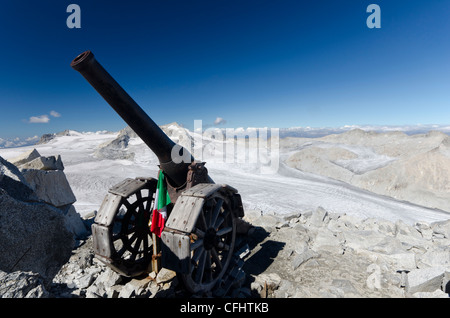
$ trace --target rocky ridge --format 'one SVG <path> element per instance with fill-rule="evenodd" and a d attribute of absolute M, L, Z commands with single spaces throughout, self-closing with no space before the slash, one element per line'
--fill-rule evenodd
<path fill-rule="evenodd" d="M 360 219 L 346 215 L 335 215 L 320 208 L 313 211 L 282 216 L 263 214 L 259 211 L 247 211 L 245 219 L 255 226 L 252 235 L 246 239 L 240 238 L 237 243 L 235 256 L 241 263 L 230 270 L 233 274 L 228 277 L 231 282 L 222 297 L 255 298 L 365 298 L 448 298 L 450 291 L 450 220 L 428 224 L 419 222 L 412 226 L 399 221 L 395 223 L 379 219 Z M 131 279 L 119 275 L 95 259 L 92 250 L 92 242 L 89 236 L 83 244 L 74 250 L 69 260 L 54 277 L 51 286 L 45 287 L 38 284 L 39 278 L 33 273 L 9 273 L 16 279 L 31 281 L 31 287 L 24 283 L 16 286 L 29 286 L 10 295 L 34 297 L 79 298 L 101 298 L 216 297 L 216 291 L 206 295 L 188 295 L 174 272 L 163 268 L 158 274 L 154 273 Z M 5 279 L 4 273 L 0 278 L 3 287 Z"/>
<path fill-rule="evenodd" d="M 399 131 L 383 133 L 355 129 L 344 133 L 331 135 L 319 138 L 287 138 L 280 140 L 280 146 L 293 151 L 286 161 L 289 166 L 299 170 L 332 178 L 378 194 L 386 195 L 399 200 L 403 200 L 427 207 L 439 209 L 446 211 L 450 209 L 449 199 L 450 153 L 450 138 L 447 134 L 436 131 L 409 136 Z"/>
<path fill-rule="evenodd" d="M 14 159 L 7 161 L 0 157 L 0 248 L 2 252 L 0 258 L 0 294 L 4 297 L 39 297 L 47 295 L 46 289 L 51 285 L 51 281 L 63 264 L 67 262 L 77 241 L 81 238 L 87 236 L 89 231 L 72 205 L 76 201 L 64 173 L 64 168 L 60 157 L 43 157 L 35 150 L 31 150 Z"/>

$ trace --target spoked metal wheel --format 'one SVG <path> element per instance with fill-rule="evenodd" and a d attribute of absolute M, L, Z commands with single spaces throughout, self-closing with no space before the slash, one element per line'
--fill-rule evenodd
<path fill-rule="evenodd" d="M 181 274 L 181 276 L 188 290 L 194 293 L 211 290 L 214 286 L 222 277 L 226 271 L 233 253 L 236 231 L 235 218 L 230 207 L 229 199 L 221 193 L 216 192 L 206 200 L 202 208 L 194 228 L 190 236 L 190 272 Z"/>
<path fill-rule="evenodd" d="M 121 183 L 110 189 L 102 204 L 92 227 L 93 231 L 94 249 L 97 258 L 106 263 L 116 271 L 125 276 L 137 276 L 147 271 L 152 259 L 153 249 L 152 235 L 149 229 L 149 222 L 153 205 L 156 186 L 156 180 L 152 179 L 126 179 Z"/>

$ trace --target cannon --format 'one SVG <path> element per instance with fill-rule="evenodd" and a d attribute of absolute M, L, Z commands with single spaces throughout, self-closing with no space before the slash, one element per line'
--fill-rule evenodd
<path fill-rule="evenodd" d="M 71 67 L 81 74 L 155 154 L 159 161 L 159 176 L 163 175 L 171 203 L 167 207 L 167 216 L 163 231 L 158 236 L 150 231 L 155 204 L 158 179 L 148 177 L 128 178 L 109 189 L 98 211 L 92 226 L 93 246 L 95 257 L 123 276 L 134 277 L 153 271 L 157 271 L 162 267 L 173 270 L 180 276 L 186 287 L 191 293 L 206 292 L 214 288 L 223 277 L 230 263 L 236 239 L 236 233 L 245 234 L 250 227 L 241 219 L 244 215 L 241 197 L 237 190 L 228 185 L 217 184 L 210 178 L 204 162 L 196 161 L 188 150 L 173 142 L 163 131 L 122 88 L 98 62 L 91 51 L 86 51 L 77 56 L 71 63 Z"/>

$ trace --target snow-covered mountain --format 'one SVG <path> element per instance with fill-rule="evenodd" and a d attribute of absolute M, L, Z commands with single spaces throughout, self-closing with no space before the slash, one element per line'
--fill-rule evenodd
<path fill-rule="evenodd" d="M 432 202 L 426 206 L 409 202 L 405 198 L 395 199 L 376 189 L 362 186 L 364 182 L 370 183 L 369 175 L 380 183 L 387 182 L 382 175 L 394 177 L 407 156 L 408 148 L 417 149 L 412 146 L 426 140 L 399 133 L 390 133 L 390 139 L 385 139 L 383 152 L 382 134 L 362 132 L 357 130 L 342 134 L 318 138 L 307 138 L 293 137 L 280 139 L 278 150 L 268 142 L 254 143 L 249 139 L 222 140 L 216 136 L 206 136 L 198 132 L 192 132 L 174 123 L 162 127 L 168 136 L 196 154 L 201 154 L 202 158 L 196 158 L 205 161 L 210 175 L 215 182 L 228 184 L 238 189 L 246 209 L 259 210 L 264 214 L 283 214 L 316 210 L 320 206 L 330 212 L 364 217 L 383 218 L 392 221 L 401 220 L 410 224 L 419 221 L 431 222 L 449 219 L 450 213 L 433 207 Z M 120 132 L 107 132 L 85 133 L 73 132 L 56 134 L 43 143 L 21 147 L 0 149 L 0 156 L 6 159 L 15 157 L 34 147 L 44 156 L 61 155 L 65 168 L 65 172 L 77 200 L 74 205 L 79 213 L 83 215 L 98 209 L 108 189 L 126 177 L 156 177 L 158 169 L 158 160 L 151 150 L 131 131 L 126 129 Z M 426 154 L 433 149 L 429 145 L 414 157 L 417 165 L 433 158 Z M 442 146 L 439 151 L 440 161 L 449 157 L 444 136 L 437 133 L 433 141 L 440 138 Z M 417 182 L 427 182 L 426 178 L 409 180 L 416 191 L 422 186 Z M 276 149 L 279 153 L 279 162 L 274 166 L 272 156 Z M 448 178 L 448 167 L 442 167 L 443 175 L 435 174 L 441 178 Z M 256 146 L 259 160 L 249 160 Z M 394 167 L 389 175 L 384 169 L 390 166 Z M 234 153 L 229 157 L 229 149 L 234 149 Z M 351 183 L 352 179 L 358 179 L 360 183 Z M 430 193 L 436 189 L 426 188 Z M 381 175 L 375 176 L 376 171 L 380 171 Z M 432 169 L 440 169 L 439 164 Z"/>

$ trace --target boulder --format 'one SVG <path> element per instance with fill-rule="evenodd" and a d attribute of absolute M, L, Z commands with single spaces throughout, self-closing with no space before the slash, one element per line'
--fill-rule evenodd
<path fill-rule="evenodd" d="M 43 278 L 39 274 L 31 272 L 25 272 L 19 271 L 8 273 L 0 271 L 0 298 L 46 298 L 51 297 L 49 293 L 46 289 L 43 283 Z"/>
<path fill-rule="evenodd" d="M 161 284 L 161 283 L 165 283 L 175 278 L 176 276 L 176 272 L 173 271 L 165 268 L 161 268 L 156 277 L 156 283 Z"/>
<path fill-rule="evenodd" d="M 27 151 L 16 157 L 8 160 L 10 162 L 16 166 L 19 166 L 35 159 L 39 157 L 41 157 L 40 156 L 39 152 L 35 149 L 33 149 L 28 151 Z"/>
<path fill-rule="evenodd" d="M 449 239 L 450 237 L 450 218 L 449 220 L 443 221 L 435 222 L 431 224 L 431 227 L 433 231 L 433 236 L 439 238 L 445 238 Z"/>
<path fill-rule="evenodd" d="M 76 203 L 76 199 L 69 184 L 65 174 L 62 170 L 52 170 L 48 171 L 40 170 L 23 170 L 22 173 L 26 181 L 34 191 L 37 197 L 41 200 L 56 207 L 60 207 L 66 205 Z"/>
<path fill-rule="evenodd" d="M 366 257 L 371 260 L 376 262 L 378 264 L 385 266 L 395 272 L 409 271 L 417 268 L 416 259 L 416 255 L 411 252 L 400 252 L 389 254 L 384 254 L 386 253 L 364 250 L 358 251 L 358 255 L 362 257 Z"/>
<path fill-rule="evenodd" d="M 20 169 L 26 169 L 47 170 L 64 170 L 64 167 L 62 163 L 61 157 L 59 154 L 57 157 L 53 156 L 46 157 L 42 156 L 40 156 L 30 161 L 24 163 L 19 166 Z"/>
<path fill-rule="evenodd" d="M 48 281 L 56 274 L 61 267 L 69 258 L 75 242 L 72 233 L 66 228 L 64 216 L 59 210 L 46 204 L 40 203 L 28 203 L 17 200 L 4 192 L 0 192 L 0 270 L 8 273 L 16 270 L 37 272 Z"/>
<path fill-rule="evenodd" d="M 0 189 L 2 189 L 12 197 L 19 200 L 23 201 L 27 201 L 37 199 L 33 193 L 33 190 L 17 167 L 9 162 L 0 157 Z"/>
<path fill-rule="evenodd" d="M 90 233 L 80 216 L 76 211 L 72 204 L 76 201 L 75 197 L 64 173 L 64 166 L 60 155 L 45 157 L 41 156 L 35 148 L 11 160 L 16 164 L 20 164 L 21 173 L 14 165 L 10 164 L 8 168 L 19 182 L 14 186 L 19 188 L 15 192 L 19 193 L 24 192 L 23 188 L 25 184 L 34 192 L 33 196 L 35 201 L 42 201 L 59 208 L 65 216 L 66 225 L 76 238 L 83 239 Z M 23 202 L 23 198 L 19 197 Z"/>
<path fill-rule="evenodd" d="M 418 263 L 419 268 L 434 267 L 445 266 L 450 268 L 450 246 L 436 246 L 432 249 L 430 249 L 423 254 L 417 255 Z"/>
<path fill-rule="evenodd" d="M 143 296 L 144 295 L 149 294 L 149 292 L 147 288 L 152 280 L 148 277 L 147 277 L 143 279 L 133 279 L 124 286 L 122 287 L 118 296 L 120 298 L 127 298 Z"/>
<path fill-rule="evenodd" d="M 312 214 L 309 220 L 309 223 L 314 226 L 316 227 L 320 227 L 326 224 L 329 219 L 328 216 L 328 212 L 324 209 L 322 207 L 318 207 Z"/>
<path fill-rule="evenodd" d="M 328 230 L 324 229 L 324 230 L 318 232 L 313 241 L 311 245 L 312 246 L 312 250 L 318 253 L 325 251 L 334 254 L 343 254 L 344 250 L 344 244 L 345 240 L 342 233 L 335 233 Z"/>
<path fill-rule="evenodd" d="M 69 205 L 66 213 L 65 214 L 65 219 L 67 228 L 73 233 L 76 238 L 81 239 L 85 239 L 90 233 L 89 229 L 87 227 L 73 205 Z"/>
<path fill-rule="evenodd" d="M 264 273 L 255 277 L 255 279 L 254 283 L 260 286 L 261 288 L 259 289 L 263 289 L 266 288 L 272 291 L 278 289 L 282 280 L 280 276 L 278 274 L 274 273 Z"/>
<path fill-rule="evenodd" d="M 120 283 L 122 280 L 122 276 L 121 276 L 117 273 L 108 267 L 107 267 L 104 272 L 103 272 L 99 275 L 95 281 L 95 284 L 98 285 L 102 284 L 104 287 L 109 288 L 115 285 Z"/>
<path fill-rule="evenodd" d="M 443 282 L 444 276 L 446 271 L 444 267 L 429 267 L 431 268 L 415 269 L 411 271 L 407 274 L 406 291 L 412 294 L 419 292 L 434 292 L 441 289 Z"/>
<path fill-rule="evenodd" d="M 380 233 L 375 231 L 359 230 L 350 230 L 343 233 L 345 240 L 346 246 L 352 248 L 353 250 L 357 250 L 364 249 L 369 250 L 376 246 L 385 241 L 386 236 Z"/>

